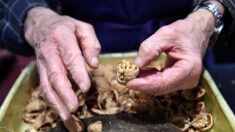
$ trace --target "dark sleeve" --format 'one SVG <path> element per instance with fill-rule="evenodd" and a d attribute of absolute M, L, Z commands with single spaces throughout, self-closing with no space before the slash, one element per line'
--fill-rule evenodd
<path fill-rule="evenodd" d="M 47 4 L 46 0 L 0 0 L 0 47 L 3 48 L 7 49 L 15 53 L 23 55 L 31 55 L 34 53 L 33 48 L 32 48 L 28 45 L 24 39 L 23 30 L 23 23 L 28 11 L 32 8 L 38 6 L 47 6 Z"/>
<path fill-rule="evenodd" d="M 224 27 L 221 33 L 220 34 L 218 39 L 215 45 L 214 46 L 215 57 L 216 57 L 218 62 L 222 61 L 223 60 L 225 62 L 235 62 L 235 38 L 234 40 L 235 34 L 235 1 L 233 0 L 220 0 L 223 5 L 224 5 L 225 9 L 225 13 L 223 19 L 224 23 Z"/>

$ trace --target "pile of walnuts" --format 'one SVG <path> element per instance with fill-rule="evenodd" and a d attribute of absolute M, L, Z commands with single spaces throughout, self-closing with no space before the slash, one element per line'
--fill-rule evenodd
<path fill-rule="evenodd" d="M 77 112 L 73 114 L 81 126 L 79 127 L 81 131 L 85 129 L 81 119 L 92 117 L 98 115 L 111 115 L 116 114 L 122 112 L 131 113 L 135 113 L 156 114 L 160 111 L 166 112 L 167 118 L 166 116 L 167 122 L 173 123 L 179 127 L 182 131 L 194 132 L 201 131 L 207 131 L 212 127 L 213 123 L 213 119 L 210 113 L 206 112 L 205 105 L 203 98 L 206 92 L 206 90 L 200 86 L 193 89 L 180 91 L 165 95 L 156 97 L 149 95 L 127 88 L 124 84 L 128 81 L 134 78 L 138 75 L 139 69 L 134 65 L 132 61 L 123 61 L 116 67 L 110 64 L 104 64 L 100 65 L 98 69 L 94 70 L 90 69 L 88 70 L 91 77 L 92 84 L 92 88 L 85 96 L 74 83 L 73 86 L 79 101 L 80 106 Z M 39 95 L 39 91 L 35 89 L 32 94 L 25 109 L 24 119 L 26 123 L 32 124 L 35 129 L 41 131 L 45 130 L 49 127 L 54 127 L 60 119 L 48 106 Z M 93 130 L 98 131 L 102 131 L 102 122 L 99 121 L 89 126 L 87 130 L 92 132 Z"/>

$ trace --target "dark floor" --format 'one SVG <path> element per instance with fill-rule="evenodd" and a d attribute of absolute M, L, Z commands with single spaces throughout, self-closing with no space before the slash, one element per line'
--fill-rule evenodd
<path fill-rule="evenodd" d="M 21 72 L 23 68 L 25 68 L 30 61 L 34 60 L 34 58 L 32 57 L 28 58 L 20 56 L 15 56 L 13 60 L 12 58 L 12 61 L 7 63 L 4 69 L 4 71 L 0 71 L 0 107 L 3 102 L 7 94 L 17 78 Z"/>

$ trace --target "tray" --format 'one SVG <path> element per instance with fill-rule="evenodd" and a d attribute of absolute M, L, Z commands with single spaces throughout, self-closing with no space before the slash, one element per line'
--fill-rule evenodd
<path fill-rule="evenodd" d="M 24 132 L 27 128 L 32 127 L 22 121 L 23 111 L 29 97 L 30 90 L 38 85 L 38 80 L 39 80 L 35 62 L 31 62 L 22 72 L 11 89 L 7 97 L 2 105 L 0 109 L 0 132 Z M 208 112 L 212 113 L 214 120 L 214 124 L 210 131 L 211 132 L 222 132 L 220 131 L 229 132 L 235 132 L 235 117 L 231 110 L 225 101 L 214 82 L 208 72 L 205 69 L 202 74 L 202 84 L 207 90 L 205 97 L 205 101 Z M 114 54 L 107 54 L 101 55 L 101 63 L 109 63 L 114 64 L 118 63 L 122 59 L 133 58 L 137 53 L 116 53 Z M 158 60 L 159 63 L 163 63 L 166 57 L 162 56 Z"/>

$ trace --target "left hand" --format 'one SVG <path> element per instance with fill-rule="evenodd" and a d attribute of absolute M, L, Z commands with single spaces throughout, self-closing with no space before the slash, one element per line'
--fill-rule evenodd
<path fill-rule="evenodd" d="M 161 52 L 165 52 L 168 57 L 168 67 L 161 72 L 150 73 L 146 76 L 137 78 L 128 82 L 126 87 L 150 94 L 156 95 L 160 95 L 165 94 L 179 90 L 190 88 L 192 88 L 198 85 L 199 80 L 202 69 L 202 60 L 205 52 L 207 48 L 210 36 L 212 35 L 215 24 L 215 21 L 213 16 L 210 12 L 205 9 L 200 9 L 195 12 L 191 14 L 186 18 L 182 20 L 179 20 L 169 25 L 165 26 L 161 28 L 155 33 L 143 42 L 140 47 L 138 54 L 135 60 L 136 65 L 141 68 L 148 64 L 157 57 L 158 57 Z"/>

